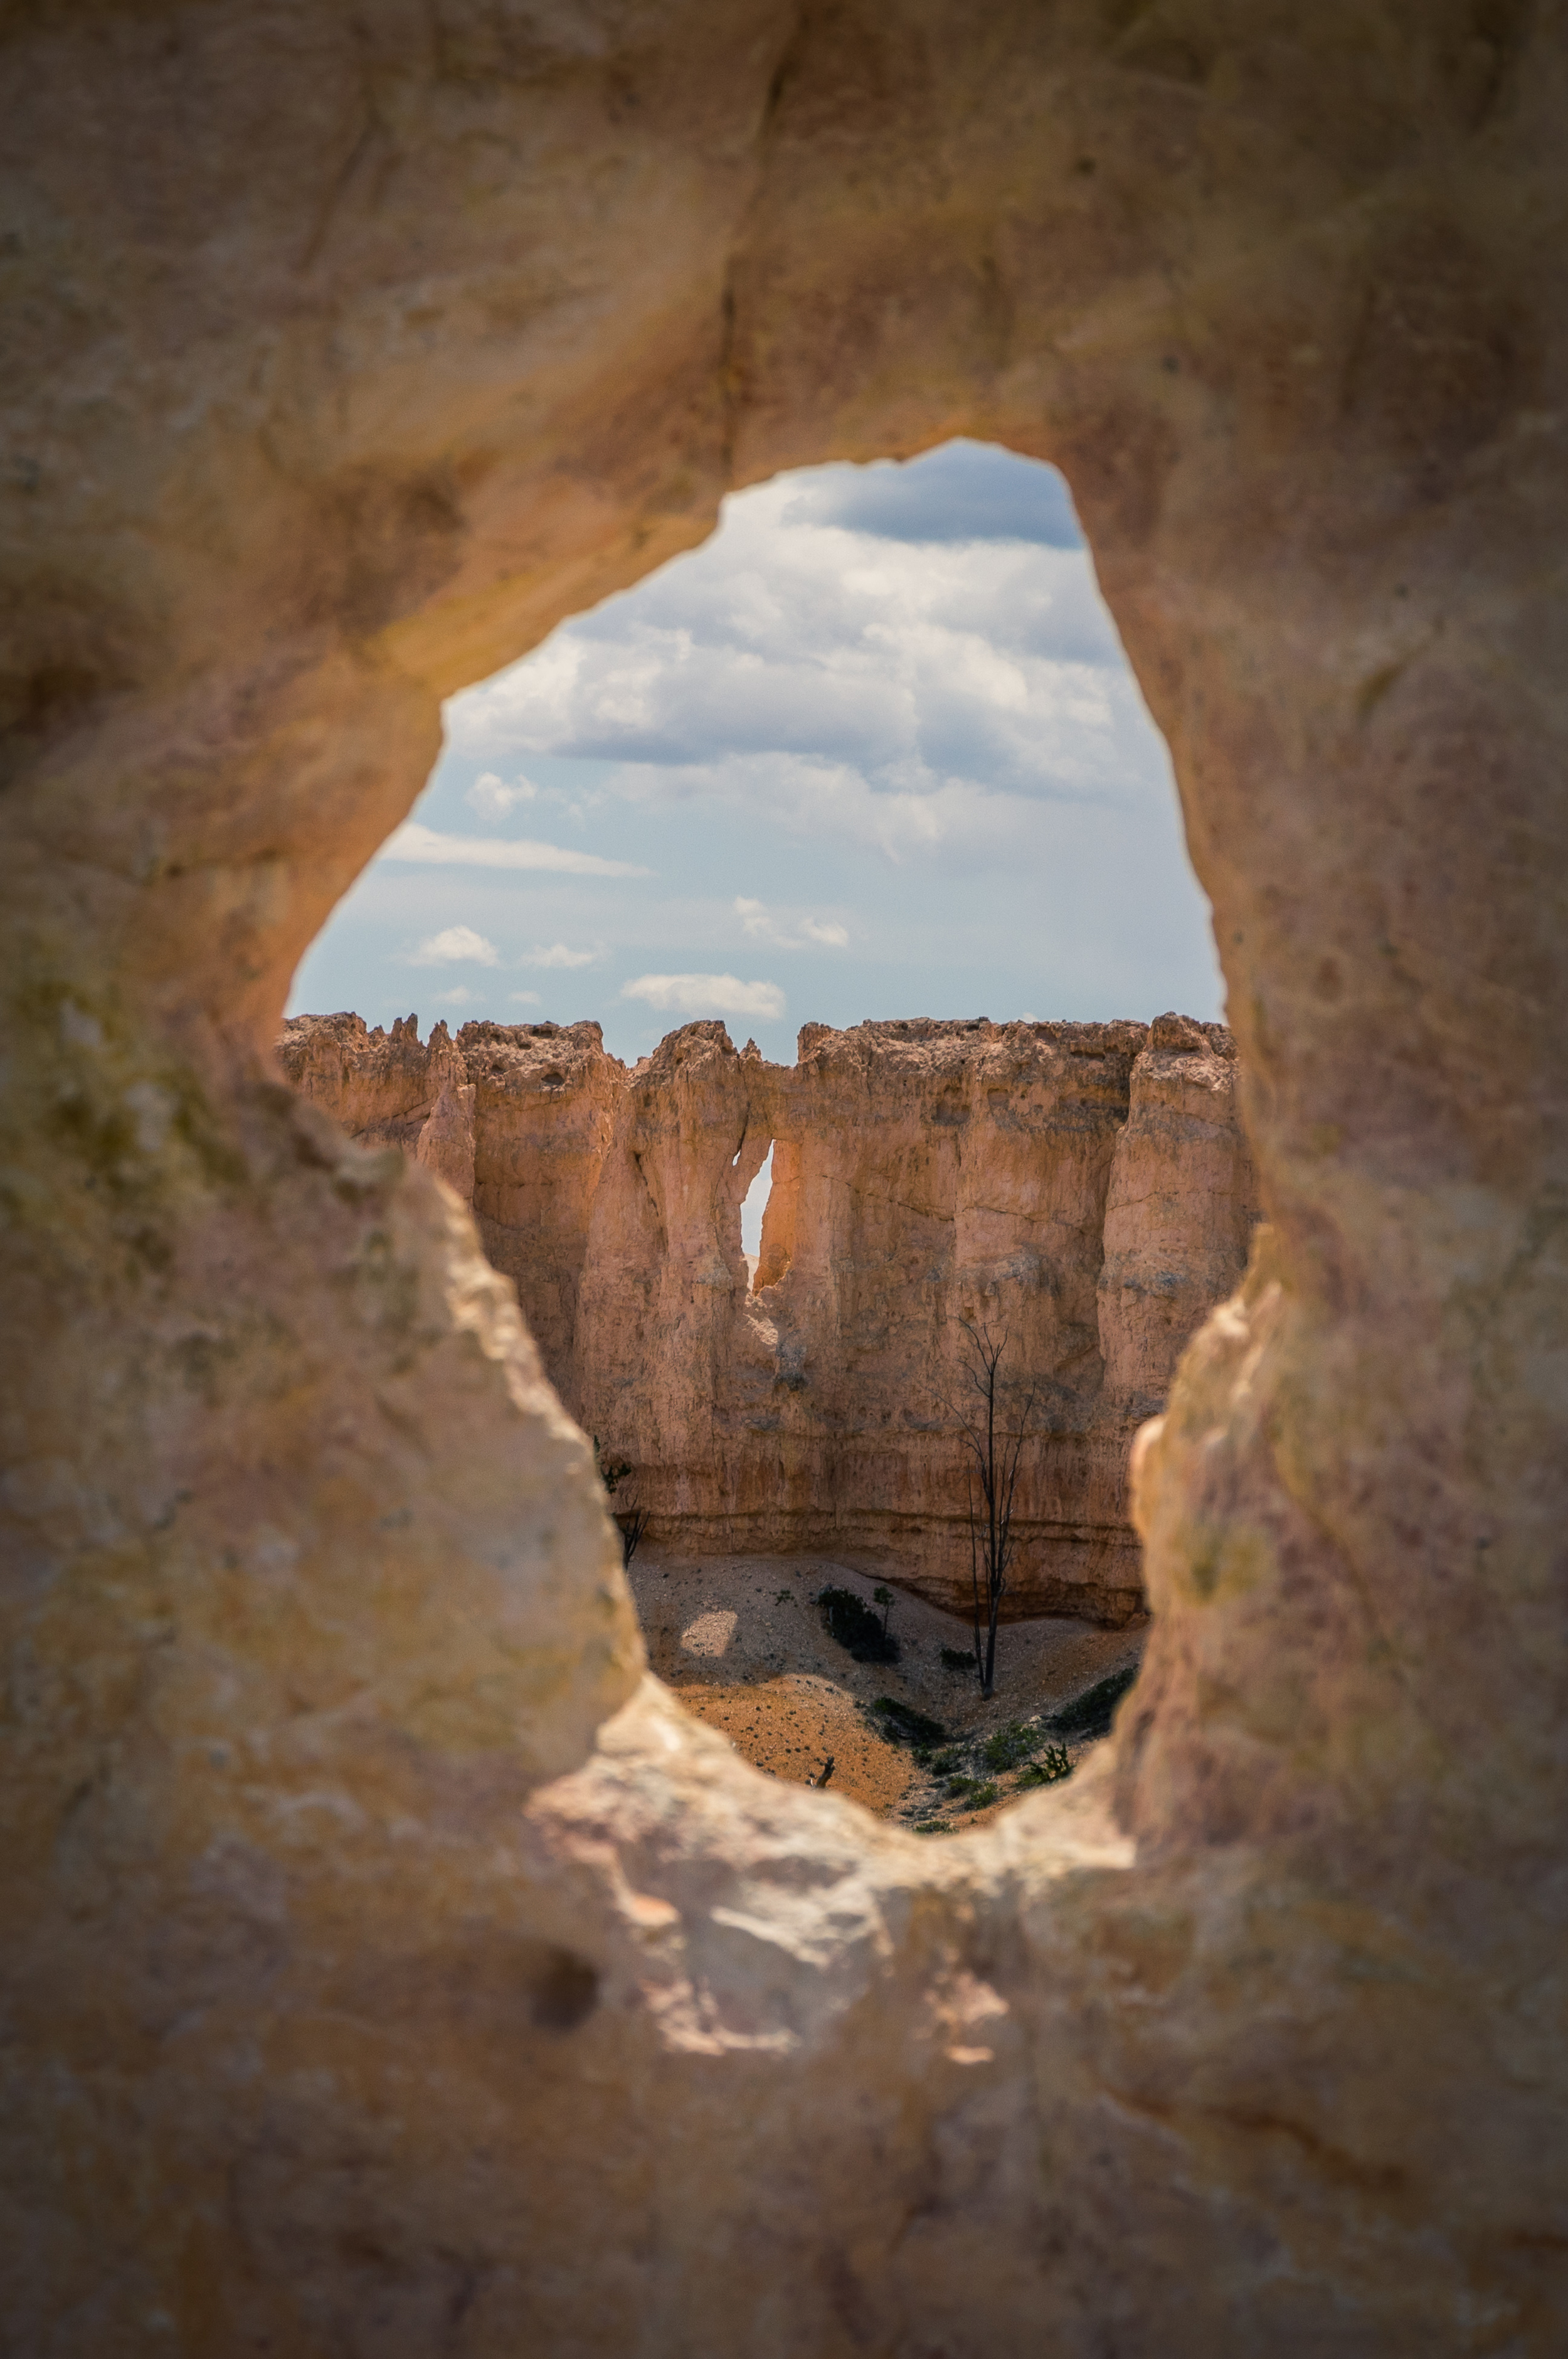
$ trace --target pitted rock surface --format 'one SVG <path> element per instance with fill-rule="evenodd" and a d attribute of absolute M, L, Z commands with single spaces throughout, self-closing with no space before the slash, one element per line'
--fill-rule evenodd
<path fill-rule="evenodd" d="M 27 2354 L 319 2359 L 851 2359 L 1475 2357 L 1568 2347 L 1568 2049 L 1563 2002 L 1568 1195 L 1568 43 L 1553 0 L 147 0 L 6 10 L 0 845 L 0 1288 L 15 1343 L 1 1363 L 0 2317 Z M 1060 465 L 1174 773 L 1226 980 L 1241 1112 L 1266 1214 L 1242 1289 L 1201 1325 L 1133 1459 L 1151 1631 L 1103 1759 L 973 1836 L 926 1843 L 745 1767 L 643 1680 L 640 1645 L 589 1450 L 542 1370 L 576 1330 L 588 1238 L 536 1348 L 462 1208 L 415 1153 L 357 1146 L 284 1085 L 271 1047 L 303 951 L 430 775 L 445 698 L 709 532 L 724 493 L 798 464 L 909 454 L 963 432 Z M 1163 1246 L 1107 1189 L 1105 1270 L 1129 1386 L 1160 1332 Z M 438 1169 L 467 1168 L 460 1096 L 430 1134 Z M 696 1152 L 650 1104 L 650 1147 L 677 1173 Z"/>

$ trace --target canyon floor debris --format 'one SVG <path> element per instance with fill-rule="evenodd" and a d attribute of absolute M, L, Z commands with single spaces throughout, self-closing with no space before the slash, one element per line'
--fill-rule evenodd
<path fill-rule="evenodd" d="M 968 1625 L 911 1593 L 897 1592 L 889 1625 L 900 1642 L 897 1661 L 860 1661 L 832 1634 L 832 1619 L 816 1603 L 824 1591 L 850 1591 L 882 1617 L 875 1594 L 884 1577 L 824 1556 L 692 1556 L 665 1548 L 643 1550 L 628 1572 L 653 1669 L 693 1715 L 728 1736 L 741 1756 L 774 1776 L 802 1784 L 819 1783 L 830 1756 L 834 1788 L 881 1816 L 932 1832 L 984 1822 L 1020 1793 L 1070 1771 L 1102 1728 L 1119 1678 L 1137 1668 L 1147 1623 L 1113 1630 L 1059 1615 L 1004 1624 L 1000 1636 L 997 1691 L 986 1700 L 968 1659 Z"/>

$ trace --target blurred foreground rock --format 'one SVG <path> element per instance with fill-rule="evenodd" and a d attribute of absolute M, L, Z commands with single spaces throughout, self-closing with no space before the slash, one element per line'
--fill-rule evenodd
<path fill-rule="evenodd" d="M 729 0 L 139 3 L 6 11 L 0 856 L 0 1285 L 11 1344 L 0 1364 L 0 2333 L 26 2359 L 732 2359 L 1555 2358 L 1568 2343 L 1568 598 L 1567 52 L 1561 7 L 1505 0 L 1069 1 Z M 1174 772 L 1226 976 L 1242 1110 L 1265 1212 L 1243 1288 L 1201 1326 L 1133 1460 L 1152 1628 L 1101 1767 L 1022 1805 L 990 1833 L 922 1845 L 835 1799 L 752 1774 L 642 1679 L 640 1642 L 592 1462 L 468 1215 L 428 1169 L 466 1172 L 464 1077 L 418 1157 L 355 1145 L 282 1082 L 272 1047 L 301 953 L 430 773 L 444 698 L 708 532 L 725 491 L 798 463 L 906 454 L 962 431 L 1060 463 Z M 1128 1381 L 1156 1322 L 1131 1207 L 1106 1181 L 1107 1292 L 1129 1294 Z M 549 1360 L 579 1315 L 563 1277 Z"/>

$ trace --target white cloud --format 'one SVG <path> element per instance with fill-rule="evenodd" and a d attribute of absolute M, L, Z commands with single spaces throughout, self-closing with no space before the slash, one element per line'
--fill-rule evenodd
<path fill-rule="evenodd" d="M 448 706 L 448 733 L 458 753 L 567 758 L 616 766 L 595 793 L 665 807 L 700 796 L 766 810 L 769 821 L 828 842 L 857 842 L 896 861 L 957 854 L 968 863 L 1012 863 L 1033 851 L 1033 818 L 1044 809 L 1092 800 L 1129 809 L 1146 791 L 1169 795 L 1168 772 L 1100 596 L 1059 481 L 1046 471 L 968 448 L 878 474 L 871 513 L 887 510 L 880 529 L 845 527 L 871 476 L 863 471 L 824 471 L 813 490 L 797 477 L 753 488 L 728 502 L 714 538 L 637 587 L 563 626 L 532 657 Z M 783 948 L 848 946 L 810 930 L 822 918 L 753 935 Z M 1018 517 L 1022 538 L 961 537 L 975 499 L 986 534 Z"/>
<path fill-rule="evenodd" d="M 553 1008 L 567 985 L 578 1014 L 599 1016 L 619 1054 L 647 1046 L 653 990 L 673 1009 L 658 1028 L 721 1007 L 715 991 L 752 989 L 738 970 L 778 963 L 787 977 L 787 1016 L 728 1016 L 737 1042 L 750 1027 L 776 1053 L 801 1016 L 850 1024 L 871 1010 L 1002 1012 L 1023 1002 L 1062 1016 L 1219 1011 L 1207 916 L 1183 848 L 1168 758 L 1129 671 L 1057 480 L 1028 462 L 970 451 L 895 465 L 808 470 L 734 495 L 707 543 L 563 625 L 527 659 L 446 703 L 447 748 L 425 799 L 306 959 L 293 1006 L 355 1006 L 385 1022 L 417 971 L 427 992 L 456 979 L 451 967 L 411 971 L 402 962 L 419 939 L 464 919 L 503 946 L 500 971 L 473 965 L 468 979 L 489 1006 L 531 973 Z M 544 1012 L 527 995 L 504 1012 L 521 1023 Z M 689 967 L 736 973 L 687 981 Z M 510 841 L 536 826 L 552 841 Z"/>
<path fill-rule="evenodd" d="M 536 1006 L 541 1004 L 541 994 L 532 991 L 514 991 L 509 995 L 510 1001 L 514 1004 Z"/>
<path fill-rule="evenodd" d="M 415 864 L 536 870 L 599 876 L 643 876 L 651 873 L 644 867 L 533 841 L 458 836 L 441 833 L 410 821 L 398 829 L 383 848 L 380 858 Z"/>
<path fill-rule="evenodd" d="M 521 958 L 520 963 L 535 967 L 561 970 L 578 969 L 593 963 L 599 953 L 595 951 L 573 950 L 564 943 L 558 941 L 547 946 L 535 945 Z"/>
<path fill-rule="evenodd" d="M 1058 824 L 1065 806 L 1120 805 L 1120 795 L 1072 795 L 1054 804 L 975 780 L 954 778 L 934 785 L 913 774 L 909 782 L 892 771 L 882 785 L 873 785 L 857 768 L 773 754 L 712 771 L 687 768 L 629 772 L 622 784 L 627 801 L 643 807 L 710 796 L 738 811 L 765 809 L 770 825 L 800 841 L 873 851 L 896 865 L 939 852 L 945 864 L 970 868 L 1016 863 L 1036 856 L 1044 832 Z"/>
<path fill-rule="evenodd" d="M 803 950 L 809 942 L 822 947 L 847 948 L 849 937 L 846 929 L 838 922 L 806 917 L 798 921 L 798 933 L 794 933 L 760 901 L 738 896 L 733 906 L 748 936 L 786 950 Z"/>
<path fill-rule="evenodd" d="M 471 1002 L 473 995 L 467 987 L 456 986 L 437 995 L 437 1004 L 456 1007 L 466 1006 Z"/>
<path fill-rule="evenodd" d="M 492 819 L 503 818 L 518 804 L 535 799 L 539 790 L 521 774 L 512 784 L 504 783 L 494 772 L 484 772 L 468 788 L 464 800 L 481 816 Z"/>
<path fill-rule="evenodd" d="M 643 1001 L 654 1008 L 693 1016 L 735 1016 L 771 1021 L 783 1017 L 786 998 L 781 987 L 768 981 L 746 981 L 726 974 L 646 974 L 622 985 L 622 998 Z"/>
<path fill-rule="evenodd" d="M 445 929 L 423 940 L 410 955 L 408 963 L 422 965 L 470 962 L 493 967 L 499 963 L 499 955 L 493 943 L 468 925 L 457 924 Z"/>

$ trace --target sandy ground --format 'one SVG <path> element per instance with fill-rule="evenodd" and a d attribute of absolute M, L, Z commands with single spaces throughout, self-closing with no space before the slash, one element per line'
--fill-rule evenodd
<path fill-rule="evenodd" d="M 881 1580 L 829 1558 L 744 1556 L 697 1559 L 644 1548 L 629 1571 L 653 1669 L 692 1714 L 729 1736 L 736 1750 L 764 1771 L 802 1783 L 826 1783 L 879 1814 L 937 1831 L 983 1822 L 1019 1791 L 1020 1767 L 998 1772 L 985 1757 L 986 1740 L 1022 1722 L 1044 1760 L 1049 1715 L 1108 1675 L 1138 1661 L 1145 1632 L 1141 1624 L 1112 1632 L 1076 1619 L 1047 1618 L 1002 1625 L 998 1640 L 996 1692 L 988 1702 L 972 1670 L 944 1667 L 941 1649 L 969 1649 L 969 1625 L 903 1592 L 895 1592 L 889 1626 L 901 1644 L 899 1662 L 860 1664 L 830 1636 L 815 1599 L 827 1584 L 851 1590 L 870 1604 Z M 886 1696 L 941 1723 L 942 1737 L 899 1743 L 884 1733 L 871 1707 Z M 1064 1753 L 1076 1765 L 1086 1747 L 1069 1737 Z"/>

